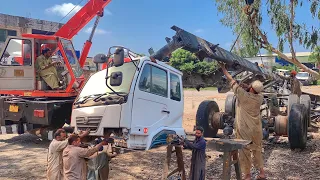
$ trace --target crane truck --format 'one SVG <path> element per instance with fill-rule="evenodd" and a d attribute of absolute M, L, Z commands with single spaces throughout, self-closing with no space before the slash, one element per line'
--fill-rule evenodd
<path fill-rule="evenodd" d="M 103 16 L 103 10 L 112 0 L 89 0 L 76 14 L 53 35 L 24 34 L 20 37 L 15 37 L 9 36 L 6 40 L 4 48 L 0 53 L 0 122 L 2 127 L 15 125 L 19 133 L 23 133 L 24 129 L 30 130 L 36 128 L 41 128 L 45 127 L 52 128 L 60 128 L 66 123 L 70 123 L 71 112 L 73 103 L 84 82 L 83 68 L 92 43 L 92 39 L 100 18 Z M 53 51 L 52 61 L 60 61 L 62 65 L 56 68 L 63 81 L 64 89 L 60 90 L 53 90 L 48 87 L 41 77 L 38 76 L 35 70 L 36 59 L 41 53 L 41 49 L 48 47 Z M 84 45 L 82 50 L 80 60 L 77 59 L 71 39 L 87 24 L 95 17 L 97 16 L 89 38 Z"/>
<path fill-rule="evenodd" d="M 280 135 L 288 135 L 290 143 L 292 148 L 305 147 L 307 134 L 307 128 L 310 122 L 310 99 L 309 95 L 303 95 L 299 98 L 295 95 L 283 94 L 279 93 L 279 86 L 286 88 L 280 76 L 270 72 L 257 64 L 249 61 L 219 47 L 176 26 L 171 27 L 177 33 L 171 38 L 166 38 L 167 44 L 149 57 L 131 57 L 129 48 L 117 46 L 111 47 L 107 55 L 99 54 L 94 57 L 94 63 L 106 63 L 105 69 L 94 74 L 88 79 L 75 101 L 72 110 L 71 125 L 76 131 L 90 128 L 90 138 L 107 137 L 113 134 L 118 146 L 125 148 L 147 150 L 161 144 L 165 144 L 168 134 L 174 134 L 182 136 L 186 135 L 182 126 L 184 105 L 182 72 L 170 66 L 162 61 L 178 48 L 182 48 L 195 54 L 200 60 L 208 58 L 225 63 L 228 69 L 233 71 L 232 77 L 243 74 L 242 79 L 238 79 L 239 83 L 249 84 L 257 79 L 264 83 L 264 102 L 261 106 L 263 127 L 268 134 L 271 129 Z M 227 96 L 225 112 L 219 112 L 219 108 L 216 102 L 212 100 L 203 101 L 198 107 L 195 124 L 204 127 L 204 137 L 216 137 L 218 130 L 223 129 L 224 134 L 228 136 L 232 134 L 235 115 L 235 106 L 237 98 L 232 94 Z M 220 93 L 227 93 L 230 89 L 221 71 L 217 71 L 213 77 Z M 281 107 L 285 108 L 281 112 Z"/>

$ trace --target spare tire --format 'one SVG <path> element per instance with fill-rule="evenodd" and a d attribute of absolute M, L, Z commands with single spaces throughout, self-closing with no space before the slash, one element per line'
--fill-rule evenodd
<path fill-rule="evenodd" d="M 291 105 L 290 115 L 288 118 L 288 126 L 289 124 L 288 133 L 288 138 L 291 150 L 292 149 L 298 148 L 303 149 L 306 147 L 307 137 L 307 129 L 306 124 L 307 126 L 306 119 L 307 121 L 306 111 L 306 107 L 302 104 L 298 104 L 296 103 Z"/>
<path fill-rule="evenodd" d="M 219 108 L 218 104 L 214 101 L 211 101 L 207 100 L 202 102 L 201 103 L 198 108 L 196 116 L 196 126 L 201 126 L 204 130 L 204 137 L 212 137 L 210 138 L 216 137 L 219 127 L 212 127 L 211 123 L 214 113 L 219 112 Z"/>
<path fill-rule="evenodd" d="M 225 102 L 225 112 L 229 114 L 230 115 L 235 118 L 235 112 L 236 100 L 236 96 L 234 94 L 230 94 L 228 95 L 227 96 Z"/>
<path fill-rule="evenodd" d="M 311 114 L 311 99 L 309 95 L 304 94 L 300 96 L 300 104 L 301 104 L 305 105 L 306 109 L 307 123 L 307 127 L 309 127 L 311 122 L 310 116 Z"/>

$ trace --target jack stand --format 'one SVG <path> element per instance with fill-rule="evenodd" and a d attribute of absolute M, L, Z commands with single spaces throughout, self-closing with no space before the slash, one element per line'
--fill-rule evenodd
<path fill-rule="evenodd" d="M 174 174 L 178 172 L 181 174 L 181 180 L 186 180 L 186 176 L 185 171 L 183 158 L 182 149 L 181 145 L 177 145 L 169 144 L 167 147 L 167 155 L 165 161 L 163 173 L 162 178 L 162 180 L 165 180 L 170 177 Z M 172 153 L 176 152 L 174 153 L 176 153 L 178 168 L 174 169 L 172 172 L 168 173 L 170 165 L 171 157 Z M 173 149 L 174 146 L 174 151 Z"/>
<path fill-rule="evenodd" d="M 236 173 L 237 180 L 241 180 L 242 178 L 239 160 L 238 159 L 238 150 L 251 143 L 252 142 L 238 139 L 229 139 L 205 138 L 207 141 L 207 148 L 213 148 L 218 151 L 224 153 L 223 156 L 223 171 L 222 180 L 230 180 L 231 176 L 231 166 L 234 165 Z"/>

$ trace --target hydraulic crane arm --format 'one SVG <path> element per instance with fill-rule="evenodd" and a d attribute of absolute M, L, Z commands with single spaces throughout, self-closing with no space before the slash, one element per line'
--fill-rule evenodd
<path fill-rule="evenodd" d="M 265 68 L 259 67 L 257 63 L 253 63 L 226 50 L 217 46 L 220 44 L 213 44 L 184 30 L 174 25 L 171 29 L 175 30 L 176 34 L 172 38 L 172 40 L 166 37 L 167 44 L 159 50 L 151 55 L 150 59 L 154 60 L 156 59 L 162 61 L 169 55 L 174 51 L 179 48 L 184 49 L 193 53 L 199 58 L 197 59 L 203 60 L 206 58 L 213 59 L 222 62 L 226 63 L 228 67 L 230 67 L 235 70 L 235 75 L 245 71 L 251 72 L 255 75 L 260 75 L 259 79 L 266 83 L 265 86 L 266 86 L 275 81 L 281 80 L 279 76 L 269 72 Z M 221 77 L 220 80 L 216 78 L 217 84 L 226 84 L 222 82 Z M 217 77 L 221 76 L 223 75 L 217 73 Z"/>
<path fill-rule="evenodd" d="M 54 35 L 57 36 L 64 38 L 71 39 L 86 25 L 97 15 L 102 16 L 102 14 L 104 7 L 108 5 L 111 1 L 112 0 L 89 0 L 87 4 L 80 9 L 72 18 L 57 31 Z"/>
<path fill-rule="evenodd" d="M 86 25 L 96 16 L 97 16 L 96 20 L 93 27 L 89 38 L 84 45 L 81 54 L 79 61 L 80 66 L 82 69 L 84 65 L 92 44 L 92 40 L 94 33 L 99 21 L 100 17 L 102 17 L 104 8 L 106 6 L 112 1 L 110 0 L 90 0 L 87 4 L 78 11 L 70 20 L 55 33 L 55 35 L 61 37 L 69 39 L 71 39 Z"/>

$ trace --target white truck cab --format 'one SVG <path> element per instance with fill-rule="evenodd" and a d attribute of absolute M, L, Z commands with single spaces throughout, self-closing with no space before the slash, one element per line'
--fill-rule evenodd
<path fill-rule="evenodd" d="M 118 145 L 126 148 L 135 149 L 143 149 L 147 150 L 161 144 L 166 144 L 167 134 L 175 134 L 185 136 L 185 132 L 182 126 L 183 118 L 184 99 L 183 97 L 182 72 L 160 61 L 152 62 L 149 57 L 138 57 L 129 62 L 125 62 L 119 66 L 112 65 L 94 74 L 88 79 L 74 103 L 71 120 L 71 126 L 75 127 L 75 131 L 90 128 L 90 136 L 109 136 L 112 132 L 119 143 Z M 108 87 L 106 84 L 106 75 L 107 71 L 109 78 L 107 79 Z"/>

